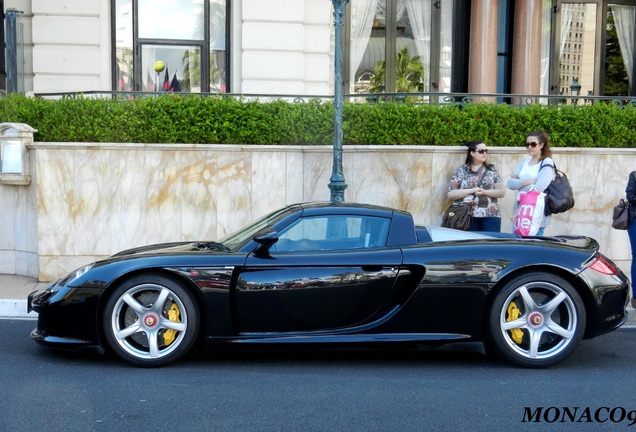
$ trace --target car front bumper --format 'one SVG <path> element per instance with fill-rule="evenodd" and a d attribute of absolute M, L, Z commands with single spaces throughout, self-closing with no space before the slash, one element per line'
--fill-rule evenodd
<path fill-rule="evenodd" d="M 37 326 L 31 333 L 31 338 L 41 344 L 67 350 L 85 350 L 97 352 L 104 352 L 100 334 L 99 311 L 99 300 L 103 291 L 102 289 L 78 288 L 61 287 L 52 285 L 44 289 L 32 292 L 28 295 L 27 304 L 27 310 L 38 312 Z"/>

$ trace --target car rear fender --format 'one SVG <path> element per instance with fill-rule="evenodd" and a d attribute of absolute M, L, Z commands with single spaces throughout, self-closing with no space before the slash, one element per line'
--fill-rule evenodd
<path fill-rule="evenodd" d="M 570 283 L 580 295 L 585 307 L 587 319 L 585 332 L 584 333 L 584 338 L 594 331 L 594 324 L 597 320 L 597 310 L 594 306 L 594 298 L 591 292 L 587 287 L 584 281 L 576 275 L 560 267 L 547 265 L 534 265 L 517 269 L 507 274 L 499 280 L 496 284 L 492 286 L 487 295 L 486 304 L 486 310 L 490 311 L 494 300 L 499 291 L 511 280 L 524 274 L 532 272 L 543 272 L 561 277 Z M 488 319 L 489 313 L 485 313 L 483 325 L 484 332 L 488 331 Z"/>
<path fill-rule="evenodd" d="M 557 239 L 560 243 L 564 243 L 568 246 L 580 249 L 591 255 L 595 254 L 599 251 L 600 247 L 599 243 L 594 238 L 583 236 L 578 236 L 558 235 L 560 236 L 549 237 L 552 239 Z"/>

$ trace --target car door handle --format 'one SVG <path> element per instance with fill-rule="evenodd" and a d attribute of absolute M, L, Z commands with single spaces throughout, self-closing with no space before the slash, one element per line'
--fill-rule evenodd
<path fill-rule="evenodd" d="M 383 266 L 379 265 L 366 265 L 362 266 L 362 268 L 363 271 L 371 272 L 375 272 L 380 271 L 383 269 Z"/>

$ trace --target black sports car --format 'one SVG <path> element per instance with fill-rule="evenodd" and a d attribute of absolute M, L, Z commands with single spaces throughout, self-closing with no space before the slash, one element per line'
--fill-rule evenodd
<path fill-rule="evenodd" d="M 570 356 L 583 338 L 591 338 L 618 328 L 627 319 L 628 280 L 612 261 L 600 253 L 597 241 L 584 236 L 518 237 L 511 234 L 462 232 L 439 227 L 416 226 L 410 213 L 383 207 L 348 203 L 310 203 L 287 206 L 216 242 L 184 242 L 155 245 L 128 250 L 81 268 L 28 296 L 28 308 L 40 314 L 31 338 L 43 344 L 68 349 L 110 349 L 134 366 L 163 366 L 183 356 L 198 343 L 210 350 L 237 347 L 343 344 L 395 343 L 395 347 L 481 341 L 489 349 L 523 367 L 549 367 Z"/>

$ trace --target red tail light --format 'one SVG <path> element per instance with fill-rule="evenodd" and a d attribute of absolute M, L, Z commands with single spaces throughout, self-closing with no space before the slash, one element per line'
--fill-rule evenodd
<path fill-rule="evenodd" d="M 620 269 L 616 265 L 603 255 L 599 254 L 596 257 L 589 267 L 590 268 L 600 273 L 608 275 L 616 275 L 621 273 Z"/>

